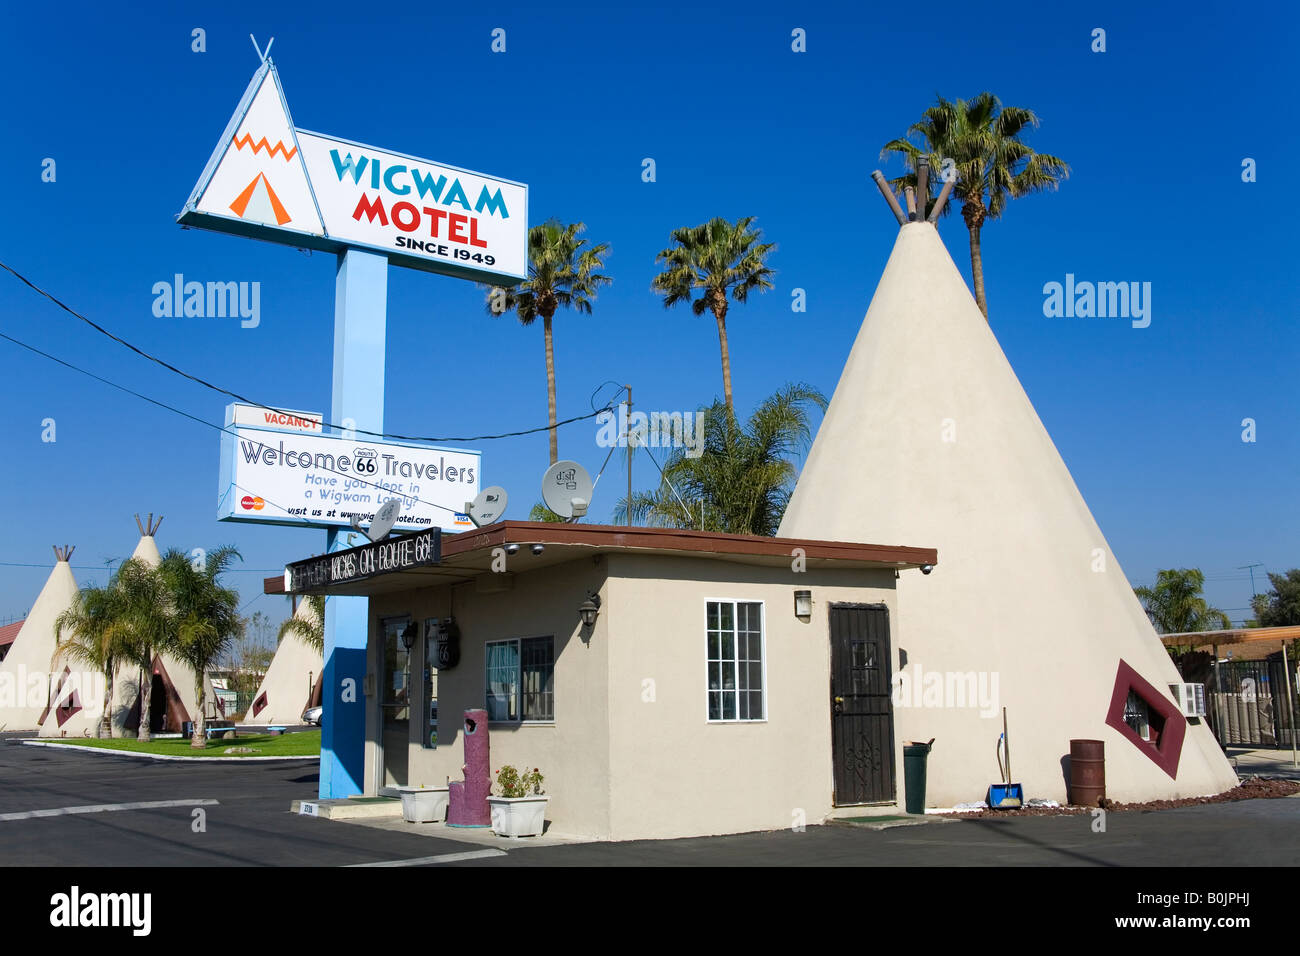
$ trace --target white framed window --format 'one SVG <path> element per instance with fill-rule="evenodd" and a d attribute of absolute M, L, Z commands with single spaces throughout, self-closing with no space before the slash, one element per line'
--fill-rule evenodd
<path fill-rule="evenodd" d="M 490 721 L 507 722 L 554 721 L 554 641 L 552 636 L 489 642 L 485 645 L 485 704 Z"/>
<path fill-rule="evenodd" d="M 760 721 L 766 719 L 765 679 L 764 602 L 709 599 L 706 603 L 707 711 L 709 721 Z"/>

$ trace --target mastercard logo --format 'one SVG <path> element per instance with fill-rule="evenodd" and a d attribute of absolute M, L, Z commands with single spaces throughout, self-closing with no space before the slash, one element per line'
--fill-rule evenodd
<path fill-rule="evenodd" d="M 245 495 L 241 500 L 241 507 L 245 510 L 261 511 L 265 506 L 265 501 L 261 497 L 249 496 Z"/>

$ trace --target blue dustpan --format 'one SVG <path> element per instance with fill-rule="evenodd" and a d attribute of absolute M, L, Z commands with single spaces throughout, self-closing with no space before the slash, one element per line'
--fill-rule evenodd
<path fill-rule="evenodd" d="M 999 768 L 1002 773 L 1004 782 L 990 785 L 986 802 L 991 809 L 1010 809 L 1023 807 L 1025 802 L 1021 784 L 1009 782 L 1011 778 L 1009 750 L 1009 741 L 1007 729 L 1006 707 L 1003 711 L 1004 730 L 998 740 L 997 755 Z M 1005 766 L 1002 760 L 1005 753 Z"/>

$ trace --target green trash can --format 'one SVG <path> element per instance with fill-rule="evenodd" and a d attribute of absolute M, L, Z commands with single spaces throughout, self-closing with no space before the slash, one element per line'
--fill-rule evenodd
<path fill-rule="evenodd" d="M 905 803 L 906 812 L 912 814 L 924 814 L 925 806 L 927 761 L 934 739 L 933 737 L 928 743 L 909 742 L 904 745 Z"/>

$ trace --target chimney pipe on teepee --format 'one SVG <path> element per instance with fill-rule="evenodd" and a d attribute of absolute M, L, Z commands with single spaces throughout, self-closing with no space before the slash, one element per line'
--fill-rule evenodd
<path fill-rule="evenodd" d="M 900 225 L 907 223 L 907 219 L 881 171 L 877 170 L 872 173 L 872 177 L 889 205 Z"/>

